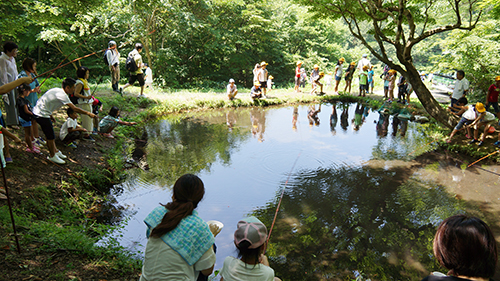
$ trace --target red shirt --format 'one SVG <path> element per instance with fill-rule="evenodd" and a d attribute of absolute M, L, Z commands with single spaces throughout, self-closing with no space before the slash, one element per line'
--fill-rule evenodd
<path fill-rule="evenodd" d="M 300 67 L 296 67 L 296 72 L 295 70 L 296 76 L 296 77 L 300 77 L 301 75 Z"/>
<path fill-rule="evenodd" d="M 488 89 L 488 102 L 498 102 L 498 99 L 500 91 L 500 87 L 496 87 L 495 83 L 494 85 L 493 83 Z"/>

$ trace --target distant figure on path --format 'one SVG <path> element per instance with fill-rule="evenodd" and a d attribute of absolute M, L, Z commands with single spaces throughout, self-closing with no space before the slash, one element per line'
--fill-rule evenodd
<path fill-rule="evenodd" d="M 129 74 L 129 80 L 127 84 L 122 88 L 121 87 L 120 92 L 123 92 L 123 90 L 132 85 L 137 81 L 138 81 L 140 88 L 141 88 L 139 97 L 144 97 L 143 93 L 145 84 L 144 75 L 142 71 L 143 65 L 142 57 L 140 54 L 144 46 L 140 43 L 136 43 L 135 46 L 134 50 L 132 51 L 128 54 L 128 58 L 133 58 L 134 61 L 137 68 L 135 71 L 131 71 Z"/>
<path fill-rule="evenodd" d="M 119 63 L 120 59 L 120 54 L 117 49 L 117 45 L 115 41 L 111 40 L 108 44 L 108 49 L 106 53 L 106 57 L 108 64 L 111 76 L 112 81 L 112 88 L 114 92 L 120 92 L 119 89 L 120 71 Z"/>

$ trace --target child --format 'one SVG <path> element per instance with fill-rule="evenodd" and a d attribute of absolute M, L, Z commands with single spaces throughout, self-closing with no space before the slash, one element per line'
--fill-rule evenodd
<path fill-rule="evenodd" d="M 255 82 L 253 88 L 252 86 L 250 95 L 253 100 L 258 99 L 262 97 L 262 90 L 260 89 L 260 85 L 262 85 L 258 82 Z"/>
<path fill-rule="evenodd" d="M 342 56 L 338 61 L 338 62 L 335 68 L 335 87 L 334 91 L 337 95 L 338 93 L 338 87 L 340 82 L 343 75 L 343 70 L 342 65 L 345 61 L 345 60 Z"/>
<path fill-rule="evenodd" d="M 19 117 L 19 122 L 24 129 L 25 133 L 25 141 L 28 147 L 27 147 L 26 151 L 30 153 L 40 153 L 39 148 L 33 145 L 32 140 L 32 128 L 31 128 L 33 117 L 32 108 L 30 103 L 27 99 L 27 96 L 30 94 L 31 88 L 28 84 L 23 84 L 18 87 L 19 93 L 19 97 L 16 102 L 18 107 Z"/>
<path fill-rule="evenodd" d="M 307 117 L 309 121 L 309 125 L 312 127 L 314 123 L 314 125 L 319 126 L 320 122 L 318 115 L 319 112 L 321 112 L 321 103 L 318 108 L 318 110 L 315 110 L 315 106 L 313 105 L 310 106 L 307 113 L 308 113 Z"/>
<path fill-rule="evenodd" d="M 345 77 L 346 85 L 344 91 L 345 92 L 349 89 L 348 93 L 350 94 L 351 92 L 351 85 L 355 69 L 356 63 L 357 62 L 351 62 L 349 66 L 346 71 Z"/>
<path fill-rule="evenodd" d="M 60 136 L 59 136 L 63 143 L 67 145 L 68 147 L 77 148 L 75 140 L 79 138 L 82 132 L 86 132 L 87 130 L 79 126 L 77 122 L 78 115 L 72 108 L 68 108 L 66 112 L 68 117 L 66 121 L 62 126 L 60 130 Z"/>
<path fill-rule="evenodd" d="M 465 97 L 463 97 L 458 100 L 457 105 L 456 104 L 453 106 L 459 110 L 458 112 L 453 112 L 452 110 L 452 113 L 459 116 L 462 115 L 461 119 L 450 135 L 446 142 L 450 143 L 452 138 L 458 131 L 462 129 L 464 125 L 468 125 L 470 124 L 476 119 L 477 113 L 475 109 L 474 105 L 466 105 L 468 101 Z M 467 132 L 466 136 L 467 138 L 471 138 L 470 130 L 469 126 L 466 126 Z"/>
<path fill-rule="evenodd" d="M 237 88 L 235 84 L 235 80 L 231 78 L 229 81 L 229 84 L 227 86 L 227 93 L 229 100 L 233 100 L 237 94 L 238 92 Z"/>
<path fill-rule="evenodd" d="M 361 96 L 365 97 L 368 89 L 368 65 L 364 65 L 366 66 L 363 66 L 362 71 L 359 75 L 359 86 L 360 92 L 358 96 Z"/>
<path fill-rule="evenodd" d="M 398 85 L 397 83 L 398 89 L 398 102 L 401 103 L 405 103 L 405 99 L 407 92 L 407 85 L 406 78 L 402 75 L 399 80 Z"/>
<path fill-rule="evenodd" d="M 4 148 L 4 141 L 8 140 L 7 139 L 6 137 L 8 137 L 12 139 L 17 143 L 21 143 L 21 139 L 20 139 L 15 135 L 9 132 L 6 128 L 1 125 L 0 126 L 0 155 L 2 167 L 4 168 L 6 167 L 6 163 L 12 163 L 12 158 L 8 157 L 4 157 L 4 153 L 3 152 L 5 147 L 8 147 L 8 143 L 6 143 Z"/>
<path fill-rule="evenodd" d="M 332 85 L 333 79 L 333 72 L 328 72 L 328 74 L 326 74 L 324 78 L 325 82 L 325 85 L 326 89 L 330 89 Z"/>
<path fill-rule="evenodd" d="M 388 71 L 388 78 L 387 78 L 389 81 L 388 89 L 389 95 L 389 101 L 391 101 L 391 103 L 394 99 L 394 94 L 395 82 L 397 77 L 396 70 L 392 69 Z"/>
<path fill-rule="evenodd" d="M 271 75 L 268 77 L 267 84 L 267 91 L 270 92 L 272 88 L 273 83 L 274 84 L 272 80 L 275 78 Z"/>
<path fill-rule="evenodd" d="M 368 82 L 369 92 L 370 94 L 374 94 L 373 90 L 374 88 L 374 73 L 373 69 L 374 67 L 373 64 L 370 68 L 370 70 L 368 72 Z M 367 90 L 368 92 L 368 89 Z"/>
<path fill-rule="evenodd" d="M 152 71 L 150 67 L 149 67 L 147 63 L 144 63 L 145 73 L 145 78 L 144 76 L 145 84 L 145 88 L 151 87 L 152 89 L 153 78 Z"/>
<path fill-rule="evenodd" d="M 312 76 L 312 86 L 313 88 L 310 94 L 312 94 L 316 92 L 318 84 L 320 87 L 320 92 L 316 94 L 318 95 L 322 95 L 326 94 L 323 91 L 323 84 L 319 82 L 324 76 L 324 72 L 318 72 L 320 73 L 316 76 Z"/>
<path fill-rule="evenodd" d="M 106 116 L 100 121 L 99 125 L 99 129 L 102 134 L 106 137 L 110 138 L 114 138 L 111 132 L 118 124 L 123 125 L 127 125 L 129 126 L 138 124 L 135 122 L 129 122 L 121 121 L 119 118 L 120 114 L 120 110 L 115 106 L 113 106 L 110 110 L 107 116 Z"/>
<path fill-rule="evenodd" d="M 267 257 L 263 254 L 267 237 L 267 228 L 260 220 L 255 217 L 249 217 L 239 221 L 234 236 L 234 244 L 236 245 L 238 253 L 238 259 L 230 256 L 225 258 L 222 268 L 220 272 L 221 277 L 220 281 L 239 281 L 248 280 L 278 281 L 282 280 L 274 276 L 274 270 L 269 267 L 269 263 Z"/>
<path fill-rule="evenodd" d="M 99 111 L 102 111 L 103 104 L 97 98 L 93 97 L 92 109 L 92 113 L 96 116 L 93 119 L 93 133 L 95 136 L 98 132 L 99 122 L 99 116 L 98 118 Z"/>
<path fill-rule="evenodd" d="M 474 121 L 468 126 L 470 127 L 474 127 L 474 138 L 468 143 L 471 144 L 477 142 L 480 147 L 483 143 L 490 127 L 491 125 L 496 119 L 495 115 L 493 113 L 486 111 L 486 110 L 483 104 L 478 102 L 475 107 L 477 111 L 479 114 Z M 478 134 L 479 130 L 483 125 L 485 126 L 483 134 L 480 141 L 478 143 Z"/>

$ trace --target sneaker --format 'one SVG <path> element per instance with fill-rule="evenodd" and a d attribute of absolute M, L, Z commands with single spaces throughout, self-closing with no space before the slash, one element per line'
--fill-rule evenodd
<path fill-rule="evenodd" d="M 92 134 L 93 135 L 98 135 L 98 132 L 97 131 L 93 131 Z"/>
<path fill-rule="evenodd" d="M 46 142 L 42 137 L 39 137 L 35 139 L 39 141 L 38 142 L 44 145 L 46 144 Z"/>
<path fill-rule="evenodd" d="M 13 161 L 11 157 L 5 157 L 5 162 L 8 163 L 13 163 Z"/>
<path fill-rule="evenodd" d="M 494 144 L 495 146 L 499 146 L 500 145 L 500 141 L 496 141 Z"/>
<path fill-rule="evenodd" d="M 115 137 L 111 134 L 105 133 L 102 135 L 108 138 L 112 139 Z"/>
<path fill-rule="evenodd" d="M 475 139 L 471 139 L 473 140 L 469 141 L 469 144 L 472 144 L 477 142 L 479 141 Z"/>
<path fill-rule="evenodd" d="M 36 139 L 32 142 L 33 144 L 33 145 L 38 147 L 42 147 L 44 145 L 37 139 Z"/>
<path fill-rule="evenodd" d="M 65 159 L 68 157 L 65 155 L 61 153 L 63 152 L 59 151 L 54 154 L 57 156 L 59 156 L 57 157 L 61 159 Z"/>
<path fill-rule="evenodd" d="M 482 146 L 483 145 L 483 141 L 479 141 L 477 145 L 478 146 Z"/>
<path fill-rule="evenodd" d="M 466 138 L 469 139 L 473 138 L 469 135 L 467 134 L 466 134 Z"/>
<path fill-rule="evenodd" d="M 75 148 L 77 148 L 76 144 L 73 142 L 65 145 L 68 147 Z"/>
<path fill-rule="evenodd" d="M 48 160 L 54 163 L 59 164 L 63 164 L 67 163 L 63 160 L 59 158 L 57 154 L 56 153 L 53 157 L 47 156 L 47 160 Z"/>
<path fill-rule="evenodd" d="M 81 139 L 88 141 L 95 142 L 95 139 L 91 137 L 93 136 L 88 135 L 86 136 L 85 136 Z"/>
<path fill-rule="evenodd" d="M 30 153 L 34 153 L 36 154 L 40 153 L 40 149 L 39 151 L 34 145 L 33 148 L 33 149 L 28 148 L 30 147 L 26 148 L 26 152 Z"/>

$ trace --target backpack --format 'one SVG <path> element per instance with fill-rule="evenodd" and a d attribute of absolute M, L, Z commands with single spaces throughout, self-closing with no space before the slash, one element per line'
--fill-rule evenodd
<path fill-rule="evenodd" d="M 103 56 L 103 60 L 106 66 L 109 66 L 109 61 L 108 63 L 107 55 L 108 49 L 106 49 Z"/>
<path fill-rule="evenodd" d="M 78 97 L 75 96 L 74 93 L 69 96 L 70 100 L 74 105 L 78 104 Z"/>
<path fill-rule="evenodd" d="M 133 56 L 130 56 L 130 53 L 129 56 L 127 58 L 125 68 L 130 72 L 134 72 L 138 70 L 138 68 Z"/>

